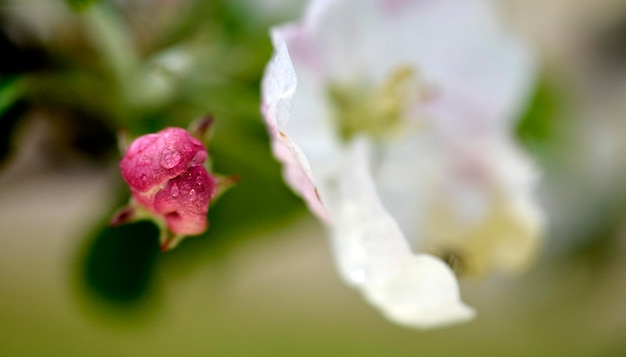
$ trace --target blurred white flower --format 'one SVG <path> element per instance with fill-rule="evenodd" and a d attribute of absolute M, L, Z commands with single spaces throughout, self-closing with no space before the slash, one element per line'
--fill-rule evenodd
<path fill-rule="evenodd" d="M 275 27 L 271 32 L 275 53 L 264 74 L 262 108 L 272 141 L 273 154 L 284 164 L 285 179 L 305 200 L 312 211 L 328 226 L 338 267 L 344 279 L 359 290 L 391 320 L 414 327 L 433 327 L 470 319 L 475 312 L 461 301 L 455 272 L 476 276 L 486 272 L 515 270 L 526 265 L 535 253 L 541 231 L 541 216 L 531 194 L 537 174 L 516 147 L 513 137 L 514 120 L 522 108 L 535 76 L 533 58 L 521 44 L 504 32 L 487 1 L 479 0 L 320 0 L 311 2 L 302 23 Z"/>

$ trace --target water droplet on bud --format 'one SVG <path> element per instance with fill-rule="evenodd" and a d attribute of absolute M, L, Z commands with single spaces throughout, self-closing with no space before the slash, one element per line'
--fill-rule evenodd
<path fill-rule="evenodd" d="M 179 189 L 177 184 L 175 183 L 171 186 L 170 192 L 173 197 L 177 197 L 179 194 Z"/>
<path fill-rule="evenodd" d="M 174 167 L 181 161 L 182 157 L 179 151 L 175 149 L 172 147 L 168 147 L 163 151 L 160 163 L 162 167 L 166 169 L 170 169 Z"/>

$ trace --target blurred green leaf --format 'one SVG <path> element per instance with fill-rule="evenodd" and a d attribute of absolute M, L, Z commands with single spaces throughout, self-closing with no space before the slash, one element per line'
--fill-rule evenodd
<path fill-rule="evenodd" d="M 546 77 L 542 76 L 537 85 L 529 103 L 526 111 L 522 116 L 518 124 L 517 133 L 523 144 L 533 150 L 541 150 L 550 143 L 550 141 L 556 138 L 557 132 L 559 109 L 559 99 L 555 89 Z"/>
<path fill-rule="evenodd" d="M 158 241 L 159 237 L 159 231 L 153 223 L 148 221 L 142 221 L 114 227 L 107 226 L 99 230 L 93 239 L 84 261 L 84 281 L 88 288 L 104 299 L 108 301 L 125 305 L 134 303 L 145 297 L 151 285 L 157 258 L 160 254 Z"/>
<path fill-rule="evenodd" d="M 26 101 L 20 99 L 21 89 L 20 81 L 16 77 L 0 78 L 0 164 L 4 163 L 10 154 L 11 148 L 12 138 L 20 120 L 28 109 L 28 105 Z"/>
<path fill-rule="evenodd" d="M 75 11 L 81 11 L 85 10 L 95 3 L 99 1 L 100 0 L 66 0 L 66 3 Z"/>
<path fill-rule="evenodd" d="M 29 106 L 25 101 L 21 100 L 14 103 L 7 110 L 3 112 L 0 118 L 0 166 L 10 157 L 12 147 L 13 137 L 20 121 L 23 117 L 24 113 L 28 110 Z"/>
<path fill-rule="evenodd" d="M 0 77 L 0 115 L 3 116 L 6 111 L 16 102 L 20 95 L 22 90 L 21 83 L 17 77 L 6 77 L 4 78 Z"/>

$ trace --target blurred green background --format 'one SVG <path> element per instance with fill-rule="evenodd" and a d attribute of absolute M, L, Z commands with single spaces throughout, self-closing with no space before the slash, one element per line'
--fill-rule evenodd
<path fill-rule="evenodd" d="M 433 331 L 410 330 L 389 323 L 337 277 L 323 227 L 307 213 L 303 203 L 282 184 L 280 168 L 271 156 L 259 109 L 259 82 L 272 50 L 267 34 L 269 26 L 298 18 L 305 1 L 253 0 L 115 0 L 4 0 L 0 6 L 0 356 L 335 356 L 617 356 L 626 354 L 626 166 L 626 4 L 621 0 L 498 1 L 507 22 L 537 48 L 542 67 L 540 81 L 518 128 L 519 139 L 543 170 L 540 197 L 550 223 L 542 256 L 531 270 L 520 277 L 492 277 L 485 281 L 463 281 L 463 299 L 478 310 L 478 318 L 470 323 Z M 211 229 L 200 237 L 186 239 L 177 249 L 159 254 L 156 227 L 144 222 L 109 229 L 105 222 L 130 196 L 117 170 L 116 132 L 122 128 L 136 136 L 171 126 L 185 126 L 207 113 L 216 117 L 216 127 L 209 148 L 215 173 L 240 175 L 243 179 L 210 209 Z"/>

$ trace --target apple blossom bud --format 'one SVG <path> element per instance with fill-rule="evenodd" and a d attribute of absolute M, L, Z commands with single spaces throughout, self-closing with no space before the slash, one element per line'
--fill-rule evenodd
<path fill-rule="evenodd" d="M 206 149 L 200 141 L 193 137 L 185 130 L 181 128 L 167 128 L 157 133 L 145 135 L 138 138 L 131 143 L 120 163 L 121 172 L 125 180 L 134 192 L 140 193 L 144 196 L 150 196 L 155 188 L 180 175 L 190 167 L 202 165 L 208 156 Z"/>
<path fill-rule="evenodd" d="M 166 225 L 168 230 L 161 238 L 162 250 L 172 249 L 182 236 L 202 234 L 208 228 L 207 215 L 210 203 L 222 190 L 219 177 L 211 175 L 203 165 L 209 156 L 203 143 L 191 135 L 185 129 L 170 127 L 157 133 L 140 136 L 131 143 L 120 162 L 120 167 L 123 178 L 129 186 L 134 200 L 129 208 L 125 208 L 113 219 L 112 224 L 119 224 L 135 215 L 134 205 L 144 208 L 148 215 L 162 225 Z"/>

